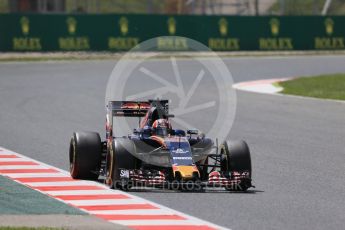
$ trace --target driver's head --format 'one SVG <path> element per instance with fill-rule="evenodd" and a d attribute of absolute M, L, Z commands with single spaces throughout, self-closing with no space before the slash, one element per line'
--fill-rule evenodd
<path fill-rule="evenodd" d="M 169 121 L 166 119 L 157 119 L 153 124 L 152 126 L 153 130 L 152 129 L 153 135 L 163 136 L 167 136 L 170 133 L 171 129 L 171 125 Z"/>

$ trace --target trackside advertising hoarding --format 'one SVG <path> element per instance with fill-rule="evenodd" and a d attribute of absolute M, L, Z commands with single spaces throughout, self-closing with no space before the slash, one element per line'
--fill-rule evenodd
<path fill-rule="evenodd" d="M 0 14 L 0 51 L 127 51 L 145 40 L 161 36 L 181 36 L 181 38 L 175 37 L 163 37 L 157 39 L 157 49 L 163 51 L 169 50 L 174 51 L 180 51 L 189 50 L 188 41 L 182 37 L 187 37 L 199 41 L 215 51 L 252 51 L 265 50 L 269 51 L 276 50 L 340 50 L 345 49 L 345 17 L 339 16 L 306 16 L 284 17 L 266 16 L 262 17 L 246 16 L 198 16 L 154 15 L 119 15 L 107 14 L 97 15 L 93 14 L 83 15 L 74 15 L 4 14 Z"/>

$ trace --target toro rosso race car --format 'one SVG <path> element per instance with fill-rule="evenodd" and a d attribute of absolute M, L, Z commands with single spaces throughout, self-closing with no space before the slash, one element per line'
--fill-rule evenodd
<path fill-rule="evenodd" d="M 168 100 L 151 100 L 147 101 L 110 101 L 107 106 L 106 133 L 106 140 L 102 142 L 99 134 L 94 132 L 75 132 L 71 139 L 69 151 L 70 169 L 71 176 L 77 179 L 96 180 L 101 181 L 116 189 L 128 190 L 134 187 L 147 187 L 170 188 L 182 190 L 191 189 L 202 189 L 206 187 L 221 187 L 231 191 L 245 191 L 252 186 L 251 179 L 252 174 L 250 153 L 247 144 L 243 141 L 232 142 L 226 141 L 220 145 L 196 130 L 185 130 L 173 129 L 169 120 L 173 115 L 169 114 Z M 115 137 L 113 130 L 115 117 L 139 117 L 139 127 L 134 129 L 133 133 L 122 137 Z"/>

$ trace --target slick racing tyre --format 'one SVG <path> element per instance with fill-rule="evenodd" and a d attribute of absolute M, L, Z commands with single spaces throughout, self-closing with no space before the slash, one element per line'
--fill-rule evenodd
<path fill-rule="evenodd" d="M 252 176 L 251 158 L 249 148 L 245 141 L 238 141 L 230 142 L 232 141 L 227 141 L 222 144 L 221 149 L 222 160 L 221 161 L 221 171 L 228 172 L 234 172 L 232 171 L 241 172 L 245 171 L 249 172 L 249 180 L 244 180 L 240 185 L 233 188 L 227 188 L 227 190 L 238 191 L 246 191 L 251 185 L 251 174 Z"/>
<path fill-rule="evenodd" d="M 72 137 L 70 143 L 69 153 L 70 167 L 70 173 L 73 179 L 77 179 L 96 180 L 98 177 L 97 171 L 99 170 L 101 162 L 102 145 L 100 137 L 98 133 L 92 132 L 75 132 Z"/>
<path fill-rule="evenodd" d="M 112 188 L 128 191 L 131 187 L 132 185 L 128 179 L 120 177 L 121 171 L 122 170 L 131 170 L 136 169 L 138 168 L 139 160 L 133 156 L 131 152 L 135 151 L 135 147 L 134 143 L 130 140 L 126 138 L 115 138 L 113 144 L 113 155 L 112 159 L 110 159 L 112 163 Z"/>

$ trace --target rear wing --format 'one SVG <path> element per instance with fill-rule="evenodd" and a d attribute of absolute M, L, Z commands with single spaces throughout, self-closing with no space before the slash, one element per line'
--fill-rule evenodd
<path fill-rule="evenodd" d="M 107 106 L 109 111 L 111 111 L 112 116 L 129 117 L 144 117 L 149 109 L 152 107 L 156 107 L 163 110 L 165 114 L 168 114 L 168 100 L 150 100 L 146 101 L 109 101 L 108 106 Z"/>

